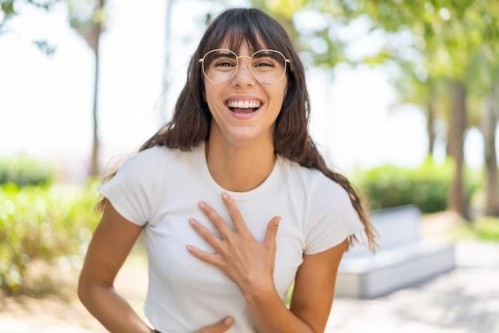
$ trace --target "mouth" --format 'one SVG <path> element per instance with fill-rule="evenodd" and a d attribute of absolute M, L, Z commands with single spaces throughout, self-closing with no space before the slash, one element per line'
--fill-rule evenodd
<path fill-rule="evenodd" d="M 233 99 L 226 101 L 226 104 L 230 111 L 239 114 L 250 114 L 259 110 L 263 104 L 261 101 L 254 99 L 256 100 L 231 100 Z"/>

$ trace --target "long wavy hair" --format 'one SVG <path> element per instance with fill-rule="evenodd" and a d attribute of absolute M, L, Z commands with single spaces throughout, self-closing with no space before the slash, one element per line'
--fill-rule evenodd
<path fill-rule="evenodd" d="M 369 248 L 374 251 L 376 243 L 376 233 L 371 223 L 361 198 L 346 177 L 329 169 L 308 132 L 310 105 L 306 84 L 304 67 L 286 32 L 278 22 L 260 10 L 252 8 L 235 8 L 223 12 L 209 25 L 191 59 L 189 64 L 186 82 L 177 100 L 172 119 L 162 127 L 140 147 L 140 151 L 156 146 L 163 146 L 184 150 L 189 150 L 208 139 L 212 117 L 207 104 L 203 98 L 204 88 L 203 74 L 199 60 L 209 51 L 220 47 L 223 42 L 227 42 L 229 48 L 237 53 L 241 44 L 246 41 L 251 51 L 266 48 L 279 51 L 291 60 L 287 74 L 288 86 L 280 112 L 275 122 L 274 151 L 280 155 L 305 167 L 319 170 L 328 177 L 339 184 L 348 192 L 351 202 L 363 224 Z M 353 234 L 348 240 L 350 245 L 357 239 Z"/>

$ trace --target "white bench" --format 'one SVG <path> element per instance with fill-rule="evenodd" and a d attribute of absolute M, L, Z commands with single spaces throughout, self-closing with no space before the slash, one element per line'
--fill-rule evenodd
<path fill-rule="evenodd" d="M 336 285 L 336 297 L 364 298 L 369 299 L 385 295 L 397 290 L 419 283 L 451 270 L 455 267 L 454 245 L 448 242 L 420 238 L 419 224 L 421 220 L 421 212 L 416 206 L 403 206 L 395 208 L 375 211 L 371 214 L 371 219 L 379 235 L 379 247 L 374 255 L 368 251 L 366 247 L 356 246 L 346 253 L 340 265 Z"/>

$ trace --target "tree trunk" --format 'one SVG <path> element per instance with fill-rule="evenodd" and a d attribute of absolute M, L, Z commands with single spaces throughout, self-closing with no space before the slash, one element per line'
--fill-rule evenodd
<path fill-rule="evenodd" d="M 485 162 L 485 214 L 489 216 L 499 216 L 499 189 L 498 168 L 495 143 L 496 141 L 496 131 L 499 120 L 499 84 L 496 84 L 491 91 L 487 99 L 483 121 L 483 126 Z"/>
<path fill-rule="evenodd" d="M 170 110 L 168 110 L 168 96 L 172 78 L 171 77 L 171 56 L 172 52 L 171 33 L 172 21 L 171 23 L 172 13 L 173 7 L 175 0 L 166 0 L 165 16 L 164 55 L 163 71 L 162 84 L 162 95 L 160 101 L 160 110 L 159 114 L 162 119 L 160 119 L 160 124 L 164 123 L 164 119 L 170 118 Z"/>
<path fill-rule="evenodd" d="M 100 160 L 99 156 L 100 152 L 99 127 L 98 114 L 99 88 L 99 80 L 100 44 L 100 38 L 102 31 L 102 23 L 98 18 L 97 21 L 93 23 L 89 44 L 93 50 L 95 58 L 94 69 L 94 83 L 92 119 L 93 130 L 92 141 L 92 148 L 88 173 L 89 177 L 96 177 L 100 175 Z M 99 0 L 98 5 L 96 9 L 96 13 L 100 13 L 103 9 L 105 4 L 105 0 Z M 101 15 L 99 14 L 95 16 Z"/>
<path fill-rule="evenodd" d="M 467 98 L 467 91 L 462 81 L 455 81 L 452 86 L 452 96 L 451 113 L 449 129 L 449 150 L 450 156 L 454 163 L 454 173 L 448 201 L 449 209 L 456 212 L 466 219 L 469 218 L 468 214 L 464 188 L 464 138 L 467 122 L 466 108 Z"/>
<path fill-rule="evenodd" d="M 436 138 L 435 133 L 435 109 L 432 101 L 430 101 L 427 106 L 427 127 L 428 149 L 427 154 L 429 157 L 433 157 L 435 141 Z"/>
<path fill-rule="evenodd" d="M 95 177 L 100 175 L 99 160 L 100 147 L 100 143 L 98 131 L 99 126 L 98 117 L 98 98 L 99 82 L 98 78 L 99 74 L 99 64 L 98 45 L 97 48 L 97 53 L 95 54 L 94 83 L 94 96 L 93 100 L 92 121 L 92 146 L 90 162 L 89 171 L 89 177 Z M 97 46 L 99 43 L 97 41 Z"/>

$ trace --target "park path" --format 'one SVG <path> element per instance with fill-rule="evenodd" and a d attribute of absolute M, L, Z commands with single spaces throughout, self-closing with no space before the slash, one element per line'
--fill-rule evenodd
<path fill-rule="evenodd" d="M 396 292 L 390 295 L 372 300 L 356 300 L 340 299 L 335 301 L 326 332 L 351 333 L 470 333 L 499 333 L 499 244 L 475 242 L 461 242 L 456 247 L 456 261 L 457 267 L 452 271 L 422 284 Z"/>

